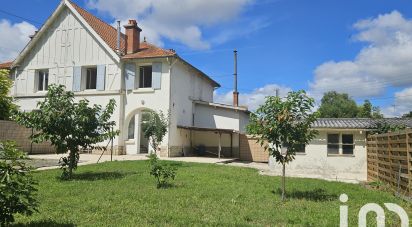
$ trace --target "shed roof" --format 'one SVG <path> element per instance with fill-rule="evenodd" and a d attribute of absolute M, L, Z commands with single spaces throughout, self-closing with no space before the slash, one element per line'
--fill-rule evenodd
<path fill-rule="evenodd" d="M 374 129 L 378 123 L 386 123 L 392 125 L 404 125 L 409 128 L 412 128 L 412 118 L 386 118 L 382 119 L 362 118 L 319 118 L 313 123 L 312 128 L 335 128 L 358 129 Z"/>

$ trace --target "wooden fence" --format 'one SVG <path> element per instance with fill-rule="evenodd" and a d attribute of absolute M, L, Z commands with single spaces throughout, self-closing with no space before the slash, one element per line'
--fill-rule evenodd
<path fill-rule="evenodd" d="M 412 130 L 407 130 L 398 132 L 375 135 L 368 136 L 367 147 L 367 165 L 368 181 L 380 181 L 386 183 L 403 195 L 410 197 L 412 196 L 412 191 L 411 187 L 412 183 L 412 160 L 411 156 L 412 150 Z"/>

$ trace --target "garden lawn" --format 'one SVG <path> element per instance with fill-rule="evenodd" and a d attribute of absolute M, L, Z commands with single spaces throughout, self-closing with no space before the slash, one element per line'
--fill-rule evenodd
<path fill-rule="evenodd" d="M 177 177 L 170 188 L 157 190 L 155 179 L 149 175 L 148 161 L 121 161 L 79 167 L 72 181 L 62 181 L 58 179 L 60 170 L 39 171 L 34 174 L 39 183 L 38 188 L 39 212 L 30 217 L 17 216 L 16 223 L 44 226 L 51 225 L 110 226 L 167 225 L 179 226 L 196 225 L 267 225 L 332 226 L 339 226 L 339 206 L 343 204 L 338 200 L 340 193 L 346 193 L 349 197 L 349 226 L 357 226 L 357 215 L 360 207 L 369 202 L 374 202 L 383 206 L 383 202 L 393 202 L 402 206 L 411 214 L 411 205 L 404 202 L 388 193 L 366 189 L 359 185 L 300 178 L 286 178 L 288 202 L 280 202 L 280 177 L 262 176 L 254 169 L 207 164 L 168 162 L 178 168 Z M 386 211 L 387 226 L 397 225 L 399 220 L 393 213 Z"/>

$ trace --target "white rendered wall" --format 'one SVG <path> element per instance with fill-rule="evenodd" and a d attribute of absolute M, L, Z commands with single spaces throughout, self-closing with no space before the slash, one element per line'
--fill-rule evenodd
<path fill-rule="evenodd" d="M 310 144 L 306 146 L 306 154 L 296 154 L 296 159 L 287 165 L 286 166 L 286 175 L 289 176 L 316 178 L 330 180 L 334 180 L 352 182 L 367 181 L 367 156 L 365 139 L 366 141 L 366 133 L 364 130 L 361 135 L 361 130 L 319 130 L 319 135 Z M 337 155 L 327 155 L 327 133 L 338 133 L 353 134 L 354 136 L 355 147 L 353 156 Z M 277 163 L 273 157 L 269 158 L 269 165 L 276 175 L 281 175 L 282 171 L 281 165 Z"/>
<path fill-rule="evenodd" d="M 171 119 L 169 132 L 170 134 L 169 146 L 171 150 L 171 153 L 181 153 L 190 149 L 190 136 L 187 130 L 178 129 L 176 125 L 187 126 L 192 126 L 193 122 L 193 100 L 201 100 L 209 102 L 212 102 L 214 89 L 211 83 L 202 77 L 197 72 L 179 61 L 177 61 L 173 66 L 171 76 L 171 97 L 170 95 Z"/>
<path fill-rule="evenodd" d="M 138 154 L 139 141 L 138 139 L 132 140 L 127 139 L 128 126 L 132 116 L 137 115 L 143 110 L 148 110 L 161 111 L 167 116 L 169 109 L 170 78 L 170 65 L 165 58 L 161 59 L 134 60 L 132 61 L 136 66 L 136 80 L 138 80 L 139 71 L 138 70 L 139 66 L 146 65 L 150 65 L 154 62 L 162 62 L 161 85 L 160 89 L 145 88 L 141 89 L 128 90 L 124 96 L 124 127 L 121 135 L 121 139 L 127 146 L 127 154 Z M 168 149 L 168 135 L 166 135 L 161 145 L 161 149 Z M 139 121 L 135 120 L 135 138 L 137 134 L 140 126 Z"/>
<path fill-rule="evenodd" d="M 247 125 L 249 121 L 248 114 L 243 111 L 226 108 L 216 107 L 208 105 L 196 104 L 195 107 L 195 113 L 194 126 L 204 128 L 230 129 L 244 133 Z"/>
<path fill-rule="evenodd" d="M 76 101 L 84 98 L 89 100 L 91 105 L 96 104 L 106 106 L 110 99 L 114 99 L 117 105 L 111 119 L 117 123 L 115 130 L 119 129 L 120 107 L 121 69 L 118 64 L 112 59 L 110 55 L 97 41 L 92 35 L 67 8 L 64 8 L 49 28 L 40 38 L 34 47 L 23 60 L 16 72 L 15 86 L 11 89 L 11 93 L 16 99 L 17 105 L 19 105 L 21 110 L 29 111 L 35 109 L 38 101 L 43 100 L 46 92 L 36 92 L 35 75 L 36 70 L 45 69 L 49 69 L 49 84 L 58 84 L 65 85 L 67 90 L 72 90 L 73 76 L 73 66 L 85 66 L 106 65 L 105 91 L 86 90 L 88 91 L 75 92 Z M 114 139 L 114 146 L 118 145 L 118 139 Z M 108 142 L 103 142 L 98 145 L 106 145 Z M 15 74 L 13 72 L 11 78 L 14 78 Z"/>

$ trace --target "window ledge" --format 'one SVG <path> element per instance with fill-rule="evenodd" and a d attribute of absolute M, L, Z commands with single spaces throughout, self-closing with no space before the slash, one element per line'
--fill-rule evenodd
<path fill-rule="evenodd" d="M 130 145 L 131 144 L 135 144 L 135 140 L 133 139 L 129 139 L 125 141 L 125 144 Z"/>
<path fill-rule="evenodd" d="M 308 155 L 306 153 L 302 152 L 300 153 L 296 152 L 295 154 L 299 156 L 301 156 Z"/>
<path fill-rule="evenodd" d="M 154 93 L 155 91 L 155 89 L 151 88 L 139 88 L 134 90 L 133 89 L 133 93 Z"/>
<path fill-rule="evenodd" d="M 327 154 L 327 157 L 355 157 L 355 155 L 351 154 Z"/>

